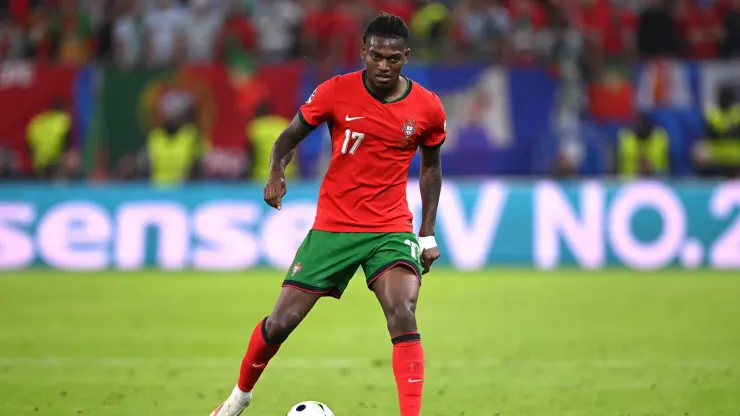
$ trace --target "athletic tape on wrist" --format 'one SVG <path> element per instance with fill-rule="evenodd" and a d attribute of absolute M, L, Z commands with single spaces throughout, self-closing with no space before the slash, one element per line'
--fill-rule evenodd
<path fill-rule="evenodd" d="M 437 244 L 434 236 L 428 236 L 424 237 L 419 237 L 419 244 L 421 251 L 432 248 L 437 247 Z"/>

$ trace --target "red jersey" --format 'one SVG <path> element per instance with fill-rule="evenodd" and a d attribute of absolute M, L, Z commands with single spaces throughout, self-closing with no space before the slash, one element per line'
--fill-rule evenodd
<path fill-rule="evenodd" d="M 412 217 L 406 198 L 408 170 L 418 146 L 431 147 L 441 146 L 446 136 L 446 116 L 438 96 L 409 80 L 408 88 L 400 98 L 387 102 L 374 95 L 366 86 L 365 70 L 334 77 L 318 86 L 306 103 L 299 109 L 299 118 L 306 126 L 313 128 L 326 122 L 330 130 L 332 143 L 332 157 L 319 192 L 317 213 L 313 229 L 334 232 L 413 232 Z"/>

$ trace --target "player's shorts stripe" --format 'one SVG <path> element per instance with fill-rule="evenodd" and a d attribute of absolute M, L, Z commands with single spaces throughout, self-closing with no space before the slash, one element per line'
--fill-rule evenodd
<path fill-rule="evenodd" d="M 334 289 L 328 289 L 316 287 L 311 285 L 296 281 L 292 280 L 285 280 L 282 285 L 282 287 L 290 287 L 309 293 L 325 296 L 329 295 L 338 299 L 340 298 Z"/>
<path fill-rule="evenodd" d="M 304 127 L 310 130 L 312 130 L 316 128 L 317 126 L 310 124 L 305 118 L 300 110 L 298 112 L 298 116 L 299 120 Z"/>
<path fill-rule="evenodd" d="M 373 283 L 380 277 L 384 274 L 392 269 L 397 266 L 404 266 L 412 270 L 416 276 L 421 286 L 421 275 L 415 264 L 409 261 L 405 260 L 395 260 L 397 261 L 390 262 L 383 266 L 373 275 L 367 280 L 367 286 L 371 289 Z"/>
<path fill-rule="evenodd" d="M 435 145 L 429 146 L 423 145 L 421 145 L 419 146 L 425 149 L 433 149 L 438 148 L 442 146 L 446 140 L 446 138 L 439 143 Z"/>

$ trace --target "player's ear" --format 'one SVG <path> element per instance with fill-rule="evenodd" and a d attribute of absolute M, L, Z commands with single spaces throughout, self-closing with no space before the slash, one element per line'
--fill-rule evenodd
<path fill-rule="evenodd" d="M 404 54 L 404 64 L 407 64 L 410 56 L 410 48 L 406 48 Z"/>
<path fill-rule="evenodd" d="M 366 47 L 363 41 L 361 44 L 360 53 L 361 59 L 364 61 L 366 58 Z"/>

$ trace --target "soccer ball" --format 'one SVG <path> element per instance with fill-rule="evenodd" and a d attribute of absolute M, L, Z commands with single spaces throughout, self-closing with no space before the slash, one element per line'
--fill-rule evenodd
<path fill-rule="evenodd" d="M 328 406 L 322 403 L 315 401 L 306 401 L 297 404 L 290 410 L 286 416 L 334 416 L 334 413 L 330 410 Z"/>

